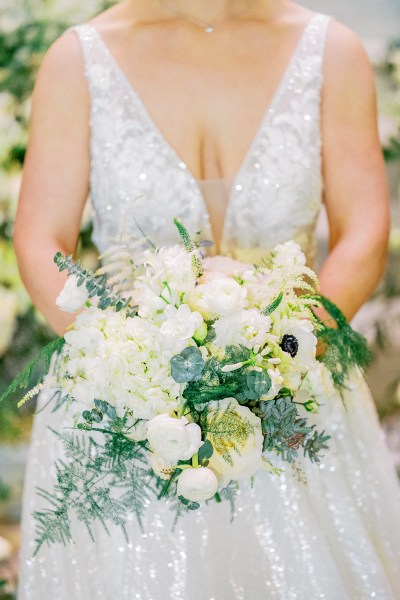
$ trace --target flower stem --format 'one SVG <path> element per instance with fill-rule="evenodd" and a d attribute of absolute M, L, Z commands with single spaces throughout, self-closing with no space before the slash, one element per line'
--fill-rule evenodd
<path fill-rule="evenodd" d="M 192 458 L 192 464 L 193 468 L 198 468 L 199 466 L 199 460 L 198 453 L 196 453 Z"/>

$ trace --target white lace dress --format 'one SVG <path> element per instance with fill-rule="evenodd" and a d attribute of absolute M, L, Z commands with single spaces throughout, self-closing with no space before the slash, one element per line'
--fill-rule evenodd
<path fill-rule="evenodd" d="M 26 477 L 22 537 L 20 600 L 256 600 L 277 598 L 281 600 L 354 600 L 358 599 L 395 600 L 400 598 L 400 493 L 396 476 L 384 444 L 371 395 L 361 375 L 355 372 L 346 395 L 347 413 L 340 399 L 325 406 L 315 420 L 332 435 L 330 448 L 319 467 L 303 462 L 308 484 L 300 483 L 289 469 L 279 478 L 260 471 L 252 489 L 244 483 L 237 501 L 235 519 L 231 524 L 229 505 L 212 503 L 180 520 L 174 533 L 171 529 L 173 516 L 163 502 L 153 501 L 148 508 L 144 523 L 146 534 L 141 533 L 133 517 L 129 524 L 129 544 L 118 531 L 95 531 L 96 543 L 91 542 L 83 527 L 74 529 L 75 544 L 45 548 L 33 559 L 34 535 L 32 511 L 44 507 L 34 490 L 35 486 L 50 487 L 54 478 L 53 459 L 63 456 L 59 443 L 46 426 L 61 427 L 66 416 L 46 409 L 36 416 Z M 220 251 L 241 260 L 258 262 L 269 247 L 292 238 L 299 242 L 313 264 L 315 241 L 315 223 L 321 204 L 322 189 L 321 166 L 320 105 L 324 44 L 329 18 L 317 14 L 309 22 L 240 169 L 233 182 L 217 181 L 213 184 L 197 181 L 159 130 L 94 27 L 85 23 L 75 28 L 85 58 L 85 72 L 91 96 L 91 195 L 94 206 L 94 240 L 102 252 L 121 227 L 139 240 L 143 231 L 159 245 L 173 243 L 178 238 L 172 221 L 176 215 L 191 229 L 210 239 L 209 203 L 219 201 L 227 203 Z M 46 397 L 42 394 L 39 405 L 45 405 Z"/>

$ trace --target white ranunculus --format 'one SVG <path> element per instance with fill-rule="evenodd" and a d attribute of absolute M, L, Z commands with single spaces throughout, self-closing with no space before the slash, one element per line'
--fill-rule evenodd
<path fill-rule="evenodd" d="M 217 474 L 221 487 L 226 486 L 232 480 L 241 480 L 251 478 L 259 468 L 262 468 L 262 458 L 263 436 L 261 426 L 261 420 L 247 407 L 240 405 L 235 398 L 227 398 L 220 401 L 209 402 L 207 415 L 208 429 L 207 439 L 212 443 L 214 450 L 209 462 L 209 467 Z M 230 429 L 237 432 L 234 436 L 228 433 Z M 222 436 L 221 431 L 225 432 Z"/>
<path fill-rule="evenodd" d="M 84 307 L 86 302 L 88 299 L 88 292 L 85 284 L 78 286 L 77 284 L 78 280 L 75 275 L 71 275 L 67 279 L 63 288 L 57 298 L 56 303 L 59 308 L 65 312 L 74 313 Z"/>
<path fill-rule="evenodd" d="M 177 495 L 182 496 L 188 500 L 194 502 L 199 502 L 209 500 L 214 496 L 218 489 L 218 479 L 211 469 L 207 467 L 201 467 L 197 468 L 189 468 L 184 470 L 178 478 L 177 491 Z"/>
<path fill-rule="evenodd" d="M 192 305 L 192 309 L 197 310 L 202 314 L 206 316 L 231 316 L 243 309 L 246 302 L 246 288 L 240 285 L 233 279 L 225 278 L 216 279 L 198 286 L 192 295 L 191 301 Z"/>
<path fill-rule="evenodd" d="M 148 424 L 148 438 L 151 449 L 158 455 L 164 459 L 170 461 L 189 460 L 198 450 L 202 444 L 201 435 L 201 429 L 196 423 L 189 423 L 186 417 L 176 418 L 171 417 L 167 414 L 161 414 L 150 420 Z"/>

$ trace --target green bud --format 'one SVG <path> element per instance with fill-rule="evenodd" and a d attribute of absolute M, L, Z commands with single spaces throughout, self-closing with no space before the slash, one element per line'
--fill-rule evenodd
<path fill-rule="evenodd" d="M 203 320 L 203 322 L 200 327 L 196 330 L 193 336 L 196 341 L 198 342 L 202 342 L 206 338 L 208 331 L 207 325 Z"/>

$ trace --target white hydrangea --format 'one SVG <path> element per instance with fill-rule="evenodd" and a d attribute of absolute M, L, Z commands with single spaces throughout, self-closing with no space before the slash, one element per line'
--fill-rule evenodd
<path fill-rule="evenodd" d="M 122 312 L 118 313 L 110 309 L 102 310 L 92 307 L 77 317 L 74 329 L 65 335 L 66 343 L 59 365 L 58 376 L 63 390 L 81 403 L 91 408 L 95 398 L 109 402 L 121 415 L 128 408 L 135 419 L 150 419 L 156 415 L 177 409 L 180 403 L 181 385 L 175 382 L 170 373 L 170 359 L 174 354 L 173 350 L 163 347 L 159 328 L 152 323 L 138 317 L 127 319 Z"/>

